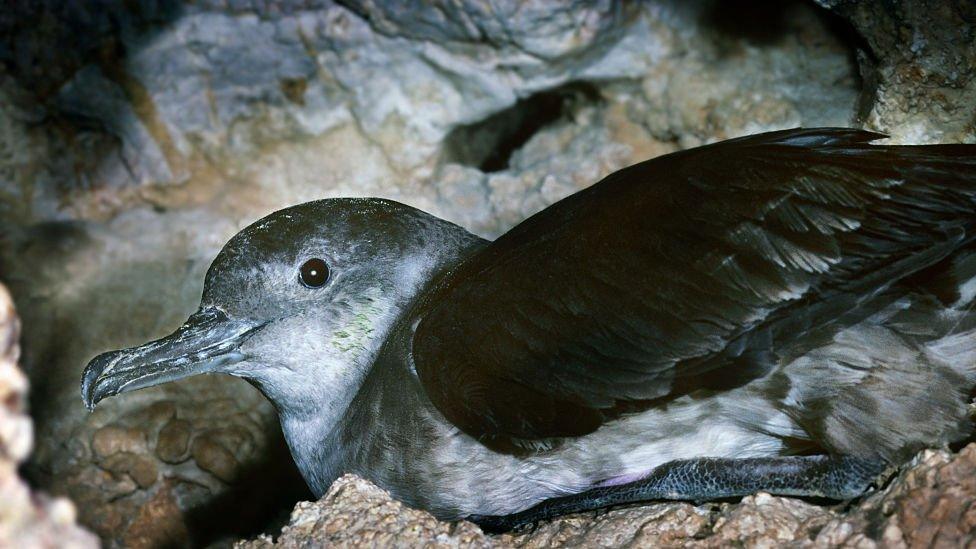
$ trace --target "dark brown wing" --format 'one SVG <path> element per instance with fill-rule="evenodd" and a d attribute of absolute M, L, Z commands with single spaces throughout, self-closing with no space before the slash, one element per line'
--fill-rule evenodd
<path fill-rule="evenodd" d="M 945 257 L 975 234 L 976 145 L 874 146 L 867 144 L 881 135 L 850 129 L 800 129 L 756 135 L 671 154 L 629 167 L 529 218 L 444 277 L 425 298 L 414 339 L 414 361 L 423 386 L 436 407 L 466 433 L 485 439 L 532 439 L 586 434 L 633 404 L 677 395 L 701 386 L 703 379 L 749 378 L 749 337 L 772 318 L 819 308 L 821 316 L 857 306 L 858 296 L 866 296 Z"/>

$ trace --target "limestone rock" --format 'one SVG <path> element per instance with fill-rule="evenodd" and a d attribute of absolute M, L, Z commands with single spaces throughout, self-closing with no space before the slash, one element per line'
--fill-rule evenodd
<path fill-rule="evenodd" d="M 106 458 L 120 452 L 133 453 L 144 453 L 146 449 L 146 437 L 145 432 L 138 428 L 126 428 L 113 425 L 109 425 L 97 430 L 92 437 L 92 449 L 97 457 Z"/>
<path fill-rule="evenodd" d="M 28 455 L 32 445 L 32 424 L 25 412 L 26 404 L 27 380 L 18 367 L 20 326 L 9 294 L 4 286 L 0 284 L 0 547 L 36 548 L 59 547 L 84 548 L 98 546 L 96 538 L 76 524 L 76 511 L 71 502 L 63 498 L 54 498 L 32 491 L 18 475 L 17 468 Z"/>
<path fill-rule="evenodd" d="M 151 487 L 156 481 L 158 477 L 158 470 L 153 460 L 142 455 L 124 452 L 114 454 L 108 458 L 100 462 L 100 466 L 107 471 L 119 474 L 127 474 L 140 488 L 145 489 Z"/>
<path fill-rule="evenodd" d="M 225 482 L 234 482 L 239 463 L 232 453 L 223 446 L 205 435 L 195 440 L 192 446 L 192 456 L 200 468 L 213 474 Z"/>
<path fill-rule="evenodd" d="M 161 540 L 175 540 L 174 544 L 210 542 L 215 522 L 228 530 L 262 528 L 264 505 L 279 505 L 276 498 L 295 498 L 308 493 L 284 449 L 267 440 L 275 431 L 267 422 L 261 397 L 231 399 L 225 397 L 241 388 L 204 379 L 188 386 L 189 392 L 175 391 L 169 395 L 149 392 L 117 409 L 111 404 L 94 412 L 78 434 L 90 432 L 91 445 L 80 444 L 75 457 L 60 462 L 60 468 L 50 477 L 40 476 L 43 481 L 56 484 L 80 506 L 80 518 L 113 546 L 157 547 Z M 254 522 L 231 515 L 220 523 L 209 517 L 223 509 L 239 509 L 242 501 L 248 501 L 249 512 L 260 518 Z M 245 483 L 235 483 L 243 474 L 249 480 Z M 224 502 L 212 509 L 207 506 L 212 502 Z M 75 435 L 74 439 L 83 443 L 86 438 Z"/>
<path fill-rule="evenodd" d="M 184 547 L 190 544 L 192 538 L 185 524 L 181 519 L 181 512 L 174 493 L 172 484 L 168 482 L 164 488 L 156 492 L 152 498 L 142 505 L 131 521 L 127 526 L 123 540 L 123 546 L 130 548 L 175 547 Z"/>
<path fill-rule="evenodd" d="M 163 461 L 169 463 L 178 463 L 186 459 L 189 446 L 189 442 L 192 431 L 192 425 L 186 420 L 175 419 L 168 422 L 159 432 L 156 445 L 156 454 Z"/>
<path fill-rule="evenodd" d="M 0 93 L 10 97 L 11 146 L 18 154 L 10 180 L 11 206 L 29 218 L 103 217 L 125 209 L 132 203 L 178 206 L 210 196 L 228 180 L 256 189 L 249 212 L 259 212 L 325 195 L 374 194 L 405 199 L 471 224 L 472 229 L 495 233 L 507 226 L 482 209 L 436 200 L 437 174 L 456 131 L 532 105 L 538 97 L 580 83 L 602 88 L 646 82 L 648 97 L 631 97 L 637 135 L 623 138 L 636 148 L 630 161 L 655 141 L 673 142 L 691 133 L 699 141 L 787 125 L 848 124 L 857 89 L 848 53 L 815 9 L 794 0 L 770 10 L 782 28 L 776 40 L 757 45 L 750 36 L 715 23 L 725 12 L 710 1 L 659 0 L 653 3 L 517 1 L 490 7 L 482 2 L 349 2 L 282 0 L 234 3 L 218 1 L 189 2 L 177 9 L 167 4 L 112 0 L 94 13 L 49 1 L 17 5 L 0 18 L 0 56 L 13 78 Z M 28 122 L 51 118 L 65 122 L 44 133 Z M 600 145 L 603 137 L 598 131 L 587 138 L 589 148 Z M 507 144 L 482 142 L 483 154 Z M 32 155 L 48 158 L 40 171 Z"/>
<path fill-rule="evenodd" d="M 714 518 L 712 509 L 700 508 L 684 503 L 657 503 L 644 506 L 610 510 L 596 515 L 591 514 L 566 517 L 537 525 L 526 533 L 501 535 L 493 538 L 497 545 L 539 549 L 547 547 L 584 547 L 663 546 L 672 547 L 708 534 Z"/>
<path fill-rule="evenodd" d="M 316 503 L 304 502 L 297 504 L 289 522 L 275 543 L 265 537 L 250 542 L 242 542 L 235 546 L 244 549 L 255 549 L 274 546 L 286 548 L 325 546 L 415 547 L 422 546 L 447 547 L 488 547 L 493 544 L 477 527 L 469 523 L 453 524 L 439 521 L 427 512 L 412 509 L 390 498 L 389 494 L 359 477 L 346 475 L 335 482 L 323 499 Z"/>
<path fill-rule="evenodd" d="M 817 0 L 821 4 L 846 17 L 866 42 L 867 48 L 859 57 L 865 84 L 862 94 L 860 114 L 869 127 L 890 133 L 898 142 L 927 143 L 976 142 L 976 4 L 968 0 Z"/>
<path fill-rule="evenodd" d="M 976 497 L 976 443 L 967 445 L 957 455 L 944 451 L 927 450 L 921 453 L 882 491 L 866 499 L 849 513 L 837 517 L 826 523 L 814 540 L 823 545 L 906 547 L 968 547 L 976 543 L 976 509 L 971 505 Z"/>
<path fill-rule="evenodd" d="M 747 496 L 737 505 L 725 507 L 712 528 L 712 535 L 707 538 L 707 545 L 722 547 L 732 544 L 753 547 L 777 547 L 789 542 L 801 542 L 809 538 L 812 533 L 816 532 L 835 515 L 831 510 L 793 499 L 772 496 L 763 492 L 752 496 Z"/>

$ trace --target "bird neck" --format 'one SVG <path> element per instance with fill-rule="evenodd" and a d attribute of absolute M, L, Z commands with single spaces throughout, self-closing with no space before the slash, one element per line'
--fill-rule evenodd
<path fill-rule="evenodd" d="M 484 245 L 486 241 L 452 224 L 442 222 L 441 233 L 426 239 L 437 244 L 405 260 L 412 276 L 402 278 L 395 301 L 385 323 L 376 323 L 370 333 L 373 344 L 356 358 L 357 364 L 345 370 L 359 373 L 355 379 L 347 378 L 340 382 L 346 386 L 338 390 L 332 383 L 330 398 L 324 399 L 313 393 L 297 402 L 293 391 L 285 398 L 276 399 L 268 392 L 273 386 L 261 389 L 275 403 L 290 450 L 307 483 L 316 495 L 322 495 L 339 475 L 351 471 L 367 476 L 367 470 L 374 466 L 382 468 L 385 455 L 376 454 L 374 450 L 388 447 L 387 438 L 396 432 L 428 403 L 410 367 L 410 342 L 413 331 L 412 308 L 438 276 Z"/>
<path fill-rule="evenodd" d="M 330 441 L 341 473 L 351 472 L 368 479 L 387 490 L 401 500 L 413 502 L 412 493 L 403 492 L 405 470 L 403 463 L 419 463 L 437 444 L 438 433 L 453 430 L 442 424 L 444 420 L 427 397 L 413 368 L 411 356 L 411 344 L 415 326 L 413 322 L 402 322 L 392 333 L 375 364 Z"/>

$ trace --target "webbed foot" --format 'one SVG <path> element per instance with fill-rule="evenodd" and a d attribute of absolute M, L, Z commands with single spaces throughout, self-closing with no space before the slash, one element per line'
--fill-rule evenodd
<path fill-rule="evenodd" d="M 884 461 L 842 456 L 800 456 L 794 457 L 750 458 L 739 459 L 709 458 L 673 461 L 657 467 L 642 479 L 621 485 L 597 487 L 578 494 L 546 500 L 528 509 L 507 515 L 472 515 L 466 519 L 479 525 L 485 533 L 502 533 L 533 523 L 563 515 L 629 503 L 659 500 L 703 501 L 748 495 L 760 491 L 781 495 L 816 497 L 844 500 L 862 495 L 887 466 Z"/>

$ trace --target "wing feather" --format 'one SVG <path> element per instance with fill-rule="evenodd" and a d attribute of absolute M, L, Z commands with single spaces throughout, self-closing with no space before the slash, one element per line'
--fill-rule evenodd
<path fill-rule="evenodd" d="M 413 342 L 414 360 L 426 393 L 441 412 L 464 431 L 483 440 L 548 438 L 586 434 L 628 409 L 688 393 L 716 382 L 744 383 L 763 371 L 754 366 L 769 354 L 757 342 L 769 340 L 768 328 L 784 317 L 802 318 L 789 325 L 812 327 L 912 273 L 940 261 L 975 235 L 976 145 L 870 146 L 880 135 L 851 129 L 800 129 L 751 136 L 672 154 L 629 167 L 529 218 L 441 279 L 424 298 Z"/>

